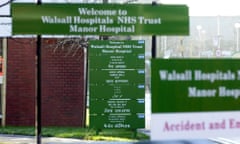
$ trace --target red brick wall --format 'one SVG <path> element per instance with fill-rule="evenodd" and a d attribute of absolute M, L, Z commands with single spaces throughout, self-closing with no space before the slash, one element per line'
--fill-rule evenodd
<path fill-rule="evenodd" d="M 42 72 L 41 70 L 42 77 L 42 126 L 84 126 L 85 116 L 84 79 L 84 58 L 82 49 L 78 50 L 76 54 L 70 53 L 68 54 L 67 46 L 64 44 L 64 49 L 60 48 L 55 50 L 57 39 L 43 39 L 42 44 Z M 29 43 L 30 39 L 17 39 L 13 40 L 11 38 L 8 43 L 7 82 L 6 109 L 6 125 L 34 125 L 35 115 L 35 67 L 35 51 L 36 47 L 35 42 Z M 26 44 L 22 45 L 22 42 L 29 42 Z M 21 41 L 20 43 L 16 41 Z"/>
<path fill-rule="evenodd" d="M 7 75 L 6 98 L 6 125 L 34 125 L 35 121 L 35 55 L 36 47 L 34 39 L 23 39 L 8 39 L 7 65 Z"/>
<path fill-rule="evenodd" d="M 42 72 L 43 76 L 42 85 L 42 121 L 43 125 L 51 125 L 74 126 L 82 126 L 84 121 L 83 117 L 85 101 L 84 94 L 84 57 L 82 48 L 77 51 L 73 50 L 69 52 L 70 46 L 64 45 L 64 49 L 62 49 L 62 45 L 57 46 L 53 39 L 49 40 L 43 40 L 42 59 L 43 59 L 42 66 Z M 76 54 L 73 53 L 76 52 Z"/>

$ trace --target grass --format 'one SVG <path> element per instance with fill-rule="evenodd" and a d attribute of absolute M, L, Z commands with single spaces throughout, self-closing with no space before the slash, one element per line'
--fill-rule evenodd
<path fill-rule="evenodd" d="M 137 132 L 136 136 L 133 131 L 124 129 L 105 129 L 101 131 L 97 136 L 96 131 L 96 130 L 88 128 L 70 127 L 43 127 L 42 130 L 42 134 L 40 134 L 44 137 L 51 137 L 68 138 L 72 138 L 88 140 L 94 140 L 98 141 L 102 140 L 107 141 L 129 141 L 148 140 L 149 138 L 150 137 L 142 133 Z M 34 136 L 35 134 L 35 127 L 9 126 L 5 127 L 0 127 L 0 134 L 24 135 L 30 136 Z M 89 112 L 88 108 L 86 112 L 87 114 L 86 125 L 89 126 Z"/>
<path fill-rule="evenodd" d="M 42 136 L 45 137 L 52 137 L 69 138 L 73 138 L 89 140 L 95 140 L 100 141 L 98 140 L 115 141 L 131 141 L 146 140 L 150 137 L 146 135 L 138 132 L 135 138 L 134 136 L 134 132 L 129 130 L 119 129 L 121 130 L 111 129 L 105 129 L 103 130 L 97 135 L 95 130 L 87 128 L 66 127 L 65 127 L 43 127 L 42 130 Z M 11 127 L 7 126 L 9 127 L 0 127 L 0 133 L 2 134 L 6 134 L 25 135 L 31 136 L 35 135 L 35 128 L 33 127 Z"/>

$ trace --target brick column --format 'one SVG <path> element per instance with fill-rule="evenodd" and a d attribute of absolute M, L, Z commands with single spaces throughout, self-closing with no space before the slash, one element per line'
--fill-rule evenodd
<path fill-rule="evenodd" d="M 35 39 L 13 38 L 15 39 L 8 39 L 7 65 L 7 74 L 6 97 L 6 125 L 23 125 L 21 126 L 30 125 L 34 125 L 35 121 L 35 52 L 36 50 Z"/>

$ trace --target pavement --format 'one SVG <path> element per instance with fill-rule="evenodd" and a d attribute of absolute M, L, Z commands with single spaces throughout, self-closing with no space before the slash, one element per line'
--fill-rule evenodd
<path fill-rule="evenodd" d="M 100 141 L 95 141 L 81 140 L 77 139 L 63 138 L 47 137 L 43 137 L 42 139 L 41 137 L 41 143 L 44 144 L 132 144 L 135 142 L 118 142 Z M 12 135 L 0 134 L 0 144 L 37 144 L 36 137 L 32 136 L 28 136 Z"/>
<path fill-rule="evenodd" d="M 134 142 L 114 141 L 99 141 L 85 140 L 69 138 L 65 138 L 47 137 L 42 137 L 41 140 L 41 144 L 134 144 L 138 142 Z M 0 134 L 0 144 L 37 144 L 37 140 L 35 136 L 30 136 L 18 135 Z M 150 135 L 150 131 L 145 129 L 139 129 L 139 132 L 144 133 L 148 135 Z"/>
<path fill-rule="evenodd" d="M 208 140 L 209 139 L 199 140 L 188 140 L 168 141 L 151 141 L 131 142 L 120 142 L 100 141 L 93 141 L 76 139 L 64 138 L 47 137 L 43 137 L 42 139 L 41 137 L 41 144 L 240 144 L 240 138 L 233 138 L 229 139 L 219 138 Z M 37 144 L 36 139 L 36 137 L 32 136 L 11 135 L 4 134 L 0 134 L 0 144 Z"/>

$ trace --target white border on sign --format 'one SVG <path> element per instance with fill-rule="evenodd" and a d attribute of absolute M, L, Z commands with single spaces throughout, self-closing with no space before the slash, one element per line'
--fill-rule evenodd
<path fill-rule="evenodd" d="M 172 140 L 195 139 L 212 139 L 221 137 L 224 138 L 231 138 L 239 136 L 240 130 L 240 111 L 235 111 L 231 112 L 211 112 L 189 113 L 164 113 L 152 114 L 151 119 L 151 140 L 155 141 L 162 140 Z"/>

